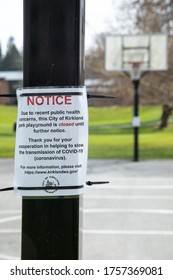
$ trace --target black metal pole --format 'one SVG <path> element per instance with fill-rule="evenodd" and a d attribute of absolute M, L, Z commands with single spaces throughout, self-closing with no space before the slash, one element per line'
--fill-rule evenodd
<path fill-rule="evenodd" d="M 133 122 L 134 130 L 134 156 L 133 160 L 135 161 L 139 161 L 139 143 L 138 139 L 139 131 L 139 124 L 135 123 L 137 119 L 138 122 L 139 114 L 139 94 L 138 90 L 139 88 L 140 80 L 133 80 L 134 92 L 134 124 Z"/>
<path fill-rule="evenodd" d="M 84 24 L 85 0 L 24 0 L 24 87 L 45 86 L 75 86 L 84 84 Z M 79 196 L 68 198 L 43 198 L 39 197 L 33 198 L 23 198 L 22 213 L 22 259 L 40 260 L 79 259 Z"/>

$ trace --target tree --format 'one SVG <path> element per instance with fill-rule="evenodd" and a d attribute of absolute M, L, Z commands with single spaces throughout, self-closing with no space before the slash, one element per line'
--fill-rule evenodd
<path fill-rule="evenodd" d="M 7 44 L 7 51 L 5 57 L 2 58 L 1 69 L 1 71 L 7 71 L 22 70 L 22 57 L 17 48 L 14 42 L 14 38 L 12 37 L 10 37 Z"/>
<path fill-rule="evenodd" d="M 85 57 L 86 65 L 86 78 L 91 78 L 95 79 L 99 78 L 103 78 L 106 76 L 106 72 L 104 69 L 104 60 L 105 46 L 104 48 L 105 42 L 105 36 L 107 36 L 103 33 L 101 33 L 95 38 L 95 42 L 94 47 L 90 49 L 87 53 Z"/>
<path fill-rule="evenodd" d="M 168 124 L 168 120 L 170 116 L 171 115 L 173 110 L 173 106 L 171 106 L 168 104 L 164 104 L 163 107 L 162 115 L 161 118 L 161 122 L 159 128 L 162 129 L 166 127 L 167 127 Z"/>
<path fill-rule="evenodd" d="M 0 45 L 0 68 L 1 70 L 2 60 L 2 54 L 1 43 Z"/>
<path fill-rule="evenodd" d="M 125 25 L 127 25 L 131 27 L 132 32 L 129 33 L 138 32 L 167 32 L 172 35 L 173 31 L 173 0 L 123 0 L 121 7 L 122 12 L 121 14 L 120 21 L 123 21 Z M 130 17 L 130 21 L 129 23 L 129 19 Z"/>
<path fill-rule="evenodd" d="M 165 32 L 172 33 L 173 29 L 173 24 L 172 26 L 173 20 L 173 1 L 171 0 L 154 0 L 156 1 L 150 0 L 135 0 L 137 1 L 133 1 L 133 5 L 135 5 L 138 10 L 136 20 L 136 26 L 141 30 L 145 32 Z"/>

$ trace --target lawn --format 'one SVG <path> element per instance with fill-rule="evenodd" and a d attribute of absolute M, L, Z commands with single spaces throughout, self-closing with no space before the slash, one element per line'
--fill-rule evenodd
<path fill-rule="evenodd" d="M 0 157 L 13 157 L 14 155 L 15 137 L 15 133 L 13 130 L 13 126 L 16 119 L 17 111 L 17 110 L 16 106 L 2 106 L 1 104 L 0 109 Z"/>
<path fill-rule="evenodd" d="M 89 158 L 100 158 L 123 159 L 133 159 L 133 130 L 131 123 L 133 113 L 132 111 L 132 107 L 118 107 L 114 106 L 112 107 L 89 107 Z M 158 127 L 161 114 L 161 106 L 141 106 L 140 111 L 141 124 L 139 136 L 139 155 L 140 159 L 173 159 L 173 116 L 170 120 L 169 127 L 164 130 L 159 130 Z M 0 106 L 0 157 L 14 157 L 15 135 L 13 131 L 13 126 L 16 119 L 16 106 Z"/>
<path fill-rule="evenodd" d="M 89 130 L 90 134 L 89 141 L 89 158 L 101 158 L 132 159 L 134 155 L 134 132 L 131 123 L 133 113 L 131 107 L 111 107 L 105 108 L 90 108 L 90 123 Z M 158 128 L 162 111 L 160 106 L 145 106 L 140 108 L 140 113 L 141 125 L 139 135 L 139 155 L 140 159 L 173 159 L 173 116 L 170 120 L 169 127 L 164 130 L 159 130 Z"/>

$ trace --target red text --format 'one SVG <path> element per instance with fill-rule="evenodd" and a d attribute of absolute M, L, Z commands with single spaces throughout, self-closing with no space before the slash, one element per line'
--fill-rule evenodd
<path fill-rule="evenodd" d="M 27 105 L 71 105 L 72 103 L 72 101 L 71 96 L 64 96 L 66 95 L 62 96 L 61 95 L 59 96 L 28 96 L 27 99 Z"/>

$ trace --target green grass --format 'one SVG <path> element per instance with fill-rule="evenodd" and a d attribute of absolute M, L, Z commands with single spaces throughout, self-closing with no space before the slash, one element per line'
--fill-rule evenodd
<path fill-rule="evenodd" d="M 93 135 L 95 134 L 89 136 L 89 158 L 125 159 L 133 159 L 133 134 L 121 135 Z M 155 135 L 150 133 L 140 134 L 139 139 L 139 155 L 140 159 L 173 159 L 173 136 L 172 132 L 170 133 L 163 133 L 155 133 Z"/>
<path fill-rule="evenodd" d="M 131 124 L 133 112 L 131 107 L 107 107 L 102 108 L 89 108 L 89 118 L 90 122 L 89 131 L 89 158 L 133 159 L 134 153 L 134 132 Z M 140 159 L 173 159 L 173 117 L 169 119 L 171 120 L 168 128 L 164 130 L 158 130 L 158 128 L 162 111 L 161 106 L 146 106 L 140 108 L 140 114 L 141 124 L 139 136 L 139 155 Z"/>
<path fill-rule="evenodd" d="M 123 159 L 133 159 L 133 130 L 131 123 L 133 112 L 132 107 L 118 107 L 115 106 L 111 107 L 89 107 L 89 158 L 100 158 Z M 173 116 L 170 120 L 169 127 L 164 130 L 158 130 L 158 127 L 161 114 L 161 106 L 140 106 L 140 114 L 141 124 L 139 138 L 139 153 L 140 159 L 173 159 Z M 15 106 L 0 106 L 0 157 L 14 157 L 15 135 L 13 131 L 13 125 L 16 119 L 17 109 Z"/>
<path fill-rule="evenodd" d="M 0 109 L 0 158 L 8 157 L 12 157 L 14 156 L 15 138 L 15 134 L 13 130 L 13 126 L 15 121 L 16 121 L 17 110 L 16 106 L 2 106 L 1 104 Z"/>

